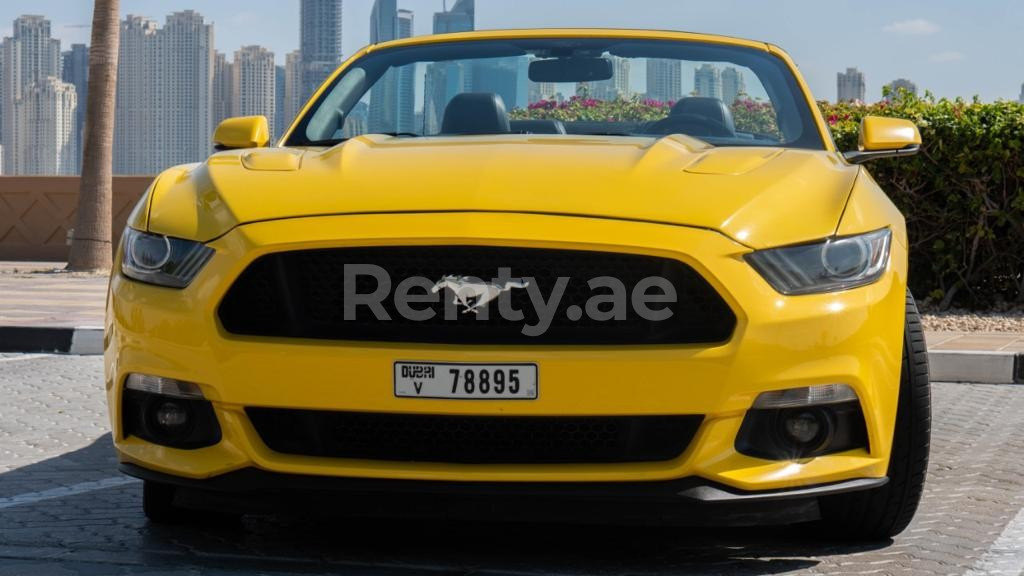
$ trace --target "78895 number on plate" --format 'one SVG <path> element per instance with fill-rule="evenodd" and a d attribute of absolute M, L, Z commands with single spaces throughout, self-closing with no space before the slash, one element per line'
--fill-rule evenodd
<path fill-rule="evenodd" d="M 436 363 L 430 362 L 396 362 L 394 366 L 394 392 L 397 397 L 487 400 L 525 400 L 536 399 L 538 394 L 537 365 L 529 363 L 498 364 Z"/>

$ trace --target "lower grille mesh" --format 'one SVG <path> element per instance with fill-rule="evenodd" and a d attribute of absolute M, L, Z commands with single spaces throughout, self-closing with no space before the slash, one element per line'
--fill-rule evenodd
<path fill-rule="evenodd" d="M 264 443 L 278 453 L 310 456 L 397 461 L 413 461 L 467 463 L 596 463 L 662 461 L 677 457 L 687 448 L 703 418 L 699 415 L 622 417 L 513 417 L 449 416 L 340 412 L 249 407 L 247 414 Z"/>

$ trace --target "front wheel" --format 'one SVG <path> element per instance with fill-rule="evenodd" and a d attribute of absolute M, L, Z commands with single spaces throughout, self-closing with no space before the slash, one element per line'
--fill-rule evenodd
<path fill-rule="evenodd" d="M 906 528 L 915 514 L 923 491 L 929 455 L 931 415 L 931 400 L 927 351 L 923 331 L 915 301 L 908 290 L 906 297 L 906 316 L 898 406 L 888 472 L 889 483 L 881 487 L 865 491 L 824 497 L 819 500 L 822 527 L 830 534 L 851 539 L 875 540 L 889 538 L 898 534 Z"/>

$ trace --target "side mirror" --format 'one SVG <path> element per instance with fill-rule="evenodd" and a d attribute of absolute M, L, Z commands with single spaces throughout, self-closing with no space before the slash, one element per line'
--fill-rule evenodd
<path fill-rule="evenodd" d="M 909 156 L 918 153 L 922 141 L 920 134 L 915 124 L 909 120 L 887 117 L 867 116 L 862 119 L 859 134 L 858 150 L 843 153 L 844 158 L 851 163 L 858 164 L 878 158 Z"/>
<path fill-rule="evenodd" d="M 261 147 L 266 146 L 270 138 L 268 123 L 266 116 L 255 116 L 237 117 L 225 119 L 218 125 L 214 133 L 213 140 L 215 149 L 220 150 Z"/>

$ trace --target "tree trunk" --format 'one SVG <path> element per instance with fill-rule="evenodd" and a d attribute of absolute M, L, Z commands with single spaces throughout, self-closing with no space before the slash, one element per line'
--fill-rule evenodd
<path fill-rule="evenodd" d="M 68 265 L 69 270 L 110 270 L 112 263 L 112 193 L 113 147 L 117 74 L 119 46 L 119 0 L 95 0 L 89 54 L 89 77 L 86 116 L 84 127 L 82 172 L 80 180 L 76 225 L 74 231 Z"/>

